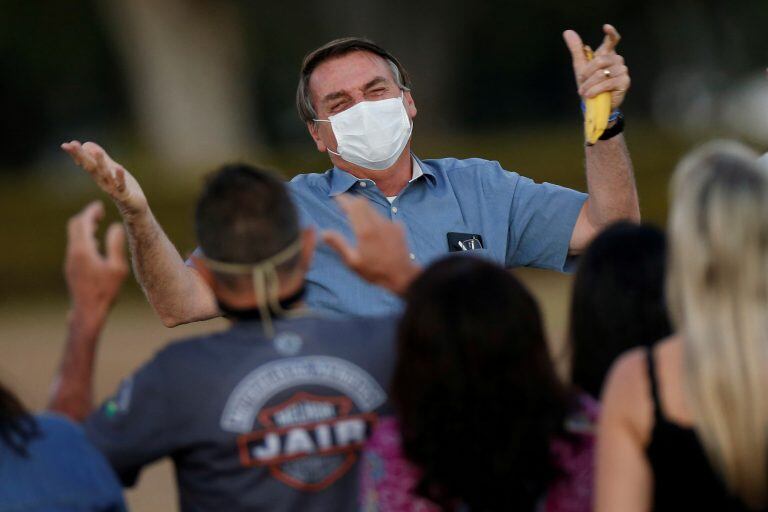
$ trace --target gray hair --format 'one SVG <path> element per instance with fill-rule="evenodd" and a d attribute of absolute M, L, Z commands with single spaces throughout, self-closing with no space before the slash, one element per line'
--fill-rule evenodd
<path fill-rule="evenodd" d="M 396 57 L 371 41 L 363 38 L 349 37 L 332 41 L 311 52 L 305 57 L 302 65 L 296 97 L 296 104 L 299 116 L 304 122 L 311 122 L 318 116 L 312 103 L 309 83 L 312 73 L 318 65 L 329 59 L 342 56 L 355 51 L 364 51 L 377 55 L 386 61 L 391 69 L 395 82 L 401 90 L 410 91 L 411 84 L 409 74 Z"/>

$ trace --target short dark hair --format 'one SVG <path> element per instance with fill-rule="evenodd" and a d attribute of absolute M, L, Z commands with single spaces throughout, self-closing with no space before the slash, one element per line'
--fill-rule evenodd
<path fill-rule="evenodd" d="M 648 346 L 670 334 L 671 328 L 664 297 L 666 238 L 662 231 L 652 226 L 642 226 L 626 222 L 619 222 L 609 227 L 596 237 L 582 256 L 576 273 L 570 313 L 571 380 L 577 387 L 595 397 L 599 397 L 604 380 L 611 365 L 621 353 L 637 346 Z"/>
<path fill-rule="evenodd" d="M 410 90 L 411 85 L 409 74 L 397 58 L 384 49 L 368 39 L 355 37 L 347 37 L 334 40 L 309 53 L 305 57 L 301 68 L 296 97 L 296 104 L 299 116 L 304 122 L 310 122 L 318 116 L 312 103 L 309 82 L 313 71 L 323 62 L 330 59 L 343 56 L 352 52 L 359 51 L 369 52 L 379 56 L 386 60 L 392 70 L 395 81 L 402 90 Z"/>
<path fill-rule="evenodd" d="M 564 431 L 563 423 L 571 403 L 570 394 L 558 378 L 548 348 L 538 307 L 534 298 L 513 275 L 501 267 L 477 257 L 460 255 L 445 258 L 427 268 L 412 285 L 406 295 L 406 309 L 398 329 L 398 354 L 392 387 L 392 397 L 400 419 L 404 453 L 421 471 L 421 479 L 414 491 L 448 510 L 458 501 L 472 510 L 532 510 L 557 472 L 550 455 L 550 441 Z"/>
<path fill-rule="evenodd" d="M 209 177 L 196 206 L 195 223 L 197 240 L 204 255 L 214 260 L 230 263 L 257 263 L 277 253 L 296 240 L 299 235 L 299 225 L 297 212 L 283 181 L 270 172 L 244 164 L 225 165 Z"/>

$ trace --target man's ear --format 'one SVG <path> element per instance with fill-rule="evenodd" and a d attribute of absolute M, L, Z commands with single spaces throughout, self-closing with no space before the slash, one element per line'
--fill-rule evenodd
<path fill-rule="evenodd" d="M 415 118 L 417 113 L 417 109 L 414 100 L 410 91 L 404 91 L 404 95 L 406 110 L 408 114 L 411 119 Z"/>
<path fill-rule="evenodd" d="M 300 236 L 301 236 L 302 244 L 299 266 L 301 270 L 305 273 L 309 270 L 313 258 L 317 240 L 315 230 L 311 226 L 306 228 L 302 229 Z"/>
<path fill-rule="evenodd" d="M 308 121 L 306 124 L 309 132 L 314 141 L 319 152 L 326 152 L 327 147 L 320 137 L 318 123 L 313 121 Z"/>

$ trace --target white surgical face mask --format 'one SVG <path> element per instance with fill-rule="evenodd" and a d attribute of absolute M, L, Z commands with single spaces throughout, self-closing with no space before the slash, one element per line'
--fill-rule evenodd
<path fill-rule="evenodd" d="M 371 170 L 383 170 L 392 166 L 402 153 L 410 137 L 412 130 L 412 123 L 406 111 L 402 97 L 375 101 L 363 101 L 338 114 L 329 116 L 328 120 L 314 120 L 320 122 L 329 122 L 336 138 L 338 152 L 328 149 L 330 153 L 334 154 L 349 162 Z"/>

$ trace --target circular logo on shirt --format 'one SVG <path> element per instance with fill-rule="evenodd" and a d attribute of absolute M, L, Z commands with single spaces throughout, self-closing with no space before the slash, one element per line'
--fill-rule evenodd
<path fill-rule="evenodd" d="M 273 346 L 278 353 L 283 356 L 293 356 L 300 352 L 303 344 L 302 338 L 298 334 L 287 332 L 278 333 L 273 340 Z"/>

